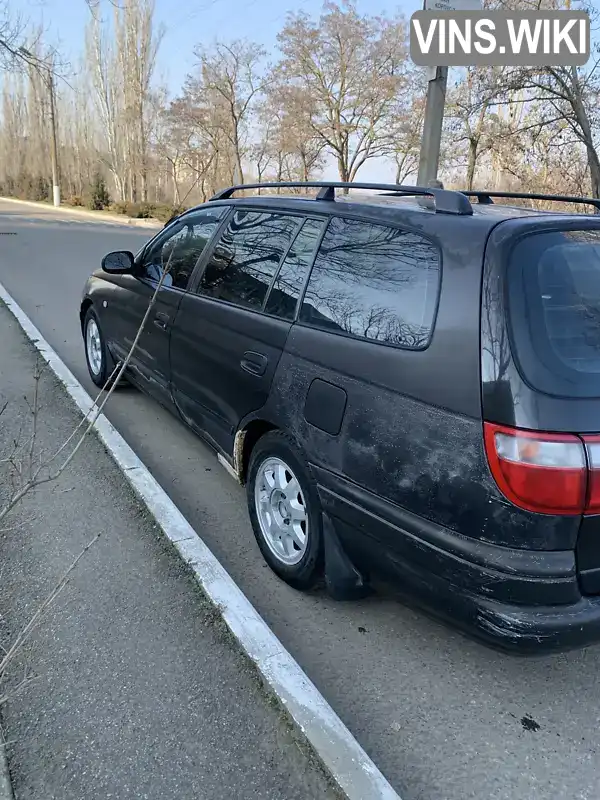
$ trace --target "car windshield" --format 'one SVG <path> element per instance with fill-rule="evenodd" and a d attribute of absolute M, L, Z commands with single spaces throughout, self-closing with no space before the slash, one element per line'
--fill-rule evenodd
<path fill-rule="evenodd" d="M 513 315 L 519 307 L 526 324 L 516 326 L 526 333 L 532 349 L 531 356 L 537 360 L 539 369 L 525 369 L 526 377 L 539 388 L 554 394 L 582 396 L 600 396 L 600 230 L 569 230 L 531 235 L 523 239 L 512 252 L 512 295 L 522 291 L 521 298 L 512 303 Z M 517 346 L 520 355 L 528 348 Z"/>

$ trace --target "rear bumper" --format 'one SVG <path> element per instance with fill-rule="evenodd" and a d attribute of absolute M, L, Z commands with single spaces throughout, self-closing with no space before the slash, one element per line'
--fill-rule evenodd
<path fill-rule="evenodd" d="M 432 524 L 376 497 L 376 514 L 368 494 L 339 477 L 315 468 L 323 507 L 333 520 L 340 539 L 357 568 L 366 575 L 381 577 L 398 593 L 469 633 L 501 649 L 524 653 L 539 653 L 577 648 L 600 641 L 600 597 L 586 597 L 581 594 L 573 551 L 540 551 L 518 550 L 487 544 Z"/>
<path fill-rule="evenodd" d="M 475 597 L 473 602 L 477 613 L 474 631 L 492 644 L 508 650 L 530 654 L 573 649 L 600 642 L 600 598 L 582 597 L 577 603 L 566 606 L 534 607 L 521 607 L 498 603 L 489 603 Z"/>

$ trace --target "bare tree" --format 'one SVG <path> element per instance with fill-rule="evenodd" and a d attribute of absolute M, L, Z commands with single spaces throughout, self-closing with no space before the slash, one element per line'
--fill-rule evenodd
<path fill-rule="evenodd" d="M 21 15 L 15 15 L 13 10 L 9 7 L 8 0 L 0 0 L 0 69 L 5 69 L 13 67 L 24 60 L 19 48 L 25 44 L 24 33 L 24 25 Z"/>
<path fill-rule="evenodd" d="M 151 82 L 158 50 L 163 33 L 160 29 L 156 34 L 153 28 L 154 0 L 128 0 L 124 5 L 114 5 L 112 30 L 99 15 L 99 9 L 94 4 L 87 32 L 87 58 L 108 152 L 108 164 L 121 200 L 128 198 L 135 202 L 138 198 L 138 181 L 139 177 L 141 199 L 146 201 L 148 196 L 149 144 L 149 114 L 152 108 Z"/>
<path fill-rule="evenodd" d="M 278 98 L 281 110 L 280 117 L 280 139 L 285 154 L 284 163 L 287 179 L 307 181 L 323 168 L 326 144 L 323 138 L 317 134 L 315 129 L 316 117 L 316 110 L 309 97 L 295 86 L 280 85 L 275 80 L 269 92 L 269 103 L 276 108 Z"/>
<path fill-rule="evenodd" d="M 253 148 L 253 162 L 256 166 L 257 178 L 261 181 L 269 172 L 276 181 L 308 181 L 323 167 L 325 145 L 321 137 L 317 136 L 312 125 L 311 108 L 306 103 L 303 94 L 279 81 L 275 72 L 269 82 L 265 97 L 259 107 L 256 122 L 256 143 Z"/>
<path fill-rule="evenodd" d="M 540 69 L 518 69 L 510 71 L 506 79 L 503 99 L 506 103 L 506 94 L 516 90 L 526 91 L 528 101 L 539 104 L 542 125 L 549 125 L 556 121 L 564 121 L 570 132 L 572 142 L 580 144 L 584 148 L 587 160 L 592 197 L 600 198 L 600 158 L 598 152 L 597 132 L 600 121 L 600 112 L 598 106 L 600 95 L 600 54 L 598 50 L 585 68 L 571 67 L 548 67 Z"/>
<path fill-rule="evenodd" d="M 148 201 L 149 133 L 151 102 L 151 81 L 155 66 L 157 53 L 165 30 L 161 28 L 155 33 L 153 23 L 155 0 L 129 0 L 121 6 L 115 6 L 114 23 L 118 62 L 122 79 L 122 88 L 124 99 L 125 126 L 129 168 L 130 196 L 132 201 L 138 200 L 138 175 L 140 180 L 139 193 L 143 202 Z"/>
<path fill-rule="evenodd" d="M 425 108 L 425 92 L 420 92 L 411 98 L 410 103 L 406 109 L 402 109 L 400 114 L 394 121 L 393 157 L 396 169 L 395 181 L 399 184 L 405 183 L 409 178 L 416 176 L 418 169 Z"/>
<path fill-rule="evenodd" d="M 35 54 L 29 51 L 34 50 L 37 37 L 33 37 L 29 25 L 22 12 L 15 10 L 15 6 L 9 4 L 9 0 L 0 0 L 0 70 L 19 70 L 38 63 L 38 59 Z"/>
<path fill-rule="evenodd" d="M 264 78 L 261 66 L 265 53 L 259 45 L 243 40 L 237 40 L 230 43 L 217 42 L 211 49 L 197 48 L 196 53 L 199 60 L 199 74 L 189 77 L 186 86 L 185 101 L 197 110 L 197 121 L 205 125 L 205 133 L 211 137 L 214 144 L 218 140 L 226 143 L 227 155 L 231 161 L 232 175 L 242 183 L 244 171 L 243 162 L 249 151 L 249 138 L 253 114 L 264 87 Z"/>
<path fill-rule="evenodd" d="M 119 199 L 124 201 L 126 197 L 125 176 L 126 164 L 125 160 L 126 156 L 123 143 L 124 103 L 122 88 L 122 78 L 119 74 L 117 56 L 114 44 L 107 35 L 105 25 L 98 16 L 93 15 L 86 31 L 87 61 L 97 107 L 106 143 L 107 157 L 106 162 L 113 176 Z"/>
<path fill-rule="evenodd" d="M 466 164 L 466 189 L 472 189 L 479 160 L 482 156 L 491 151 L 500 133 L 499 119 L 494 104 L 498 91 L 498 70 L 494 69 L 467 68 L 463 79 L 456 84 L 450 93 L 447 112 L 448 131 L 454 147 L 464 147 Z"/>
<path fill-rule="evenodd" d="M 186 83 L 186 89 L 181 97 L 172 102 L 166 114 L 166 123 L 174 142 L 179 143 L 181 168 L 178 173 L 180 179 L 188 184 L 188 195 L 197 187 L 203 202 L 223 179 L 223 169 L 228 176 L 225 181 L 231 179 L 230 161 L 222 132 L 214 118 L 215 112 L 212 108 L 196 104 L 194 95 L 188 92 Z"/>
<path fill-rule="evenodd" d="M 90 10 L 84 62 L 77 76 L 55 81 L 59 125 L 58 146 L 63 193 L 70 202 L 98 207 L 96 187 L 106 180 L 117 210 L 127 213 L 163 212 L 167 220 L 177 206 L 204 200 L 224 184 L 241 181 L 251 173 L 260 179 L 305 181 L 315 177 L 332 158 L 343 181 L 354 181 L 367 160 L 385 157 L 399 182 L 410 181 L 417 168 L 424 112 L 424 80 L 420 71 L 408 65 L 404 19 L 361 15 L 350 2 L 327 2 L 317 19 L 300 13 L 289 16 L 279 36 L 279 60 L 269 69 L 262 47 L 249 41 L 222 42 L 195 50 L 199 64 L 174 100 L 157 88 L 153 73 L 162 34 L 154 25 L 154 0 L 84 0 Z M 597 149 L 599 80 L 597 59 L 581 70 L 563 68 L 460 71 L 456 85 L 449 91 L 442 157 L 446 178 L 471 188 L 479 181 L 500 188 L 536 187 L 559 192 L 568 186 L 585 193 L 600 194 L 600 164 Z M 17 0 L 0 0 L 0 70 L 4 70 L 0 122 L 0 187 L 3 192 L 33 199 L 48 198 L 49 126 L 48 92 L 40 79 L 40 64 L 47 62 L 48 48 L 42 46 L 41 37 L 17 12 Z M 486 7 L 558 7 L 565 0 L 485 0 Z M 582 181 L 581 164 L 585 163 L 589 177 Z M 106 206 L 107 190 L 99 192 Z"/>
<path fill-rule="evenodd" d="M 392 146 L 389 127 L 389 118 L 406 86 L 405 76 L 407 60 L 405 23 L 401 18 L 389 20 L 376 17 L 360 16 L 354 6 L 349 3 L 340 6 L 327 1 L 319 21 L 313 21 L 304 13 L 290 15 L 278 39 L 282 57 L 280 68 L 283 78 L 296 87 L 308 108 L 314 109 L 310 116 L 310 124 L 337 162 L 340 180 L 352 181 L 361 167 L 368 159 L 390 153 Z"/>

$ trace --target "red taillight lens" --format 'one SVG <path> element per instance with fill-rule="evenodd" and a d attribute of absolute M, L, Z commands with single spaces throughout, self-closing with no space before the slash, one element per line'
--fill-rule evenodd
<path fill-rule="evenodd" d="M 585 510 L 587 514 L 600 514 L 600 436 L 596 435 L 585 435 L 581 437 L 585 443 L 589 472 L 587 502 Z"/>
<path fill-rule="evenodd" d="M 582 440 L 575 435 L 559 434 L 547 434 L 515 429 L 486 422 L 484 428 L 486 452 L 492 473 L 501 491 L 514 505 L 533 512 L 558 515 L 576 515 L 584 513 L 587 487 L 587 469 L 586 456 Z M 597 437 L 598 460 L 600 468 L 600 437 Z M 597 493 L 600 505 L 600 481 Z"/>

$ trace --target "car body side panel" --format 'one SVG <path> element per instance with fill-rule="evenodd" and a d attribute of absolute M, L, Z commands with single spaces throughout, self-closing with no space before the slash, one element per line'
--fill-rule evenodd
<path fill-rule="evenodd" d="M 130 350 L 157 286 L 131 275 L 107 275 L 98 271 L 89 282 L 88 296 L 92 301 L 111 352 L 116 360 L 123 360 Z M 164 286 L 159 292 L 138 340 L 138 344 L 131 357 L 128 370 L 137 385 L 164 405 L 170 406 L 172 402 L 170 382 L 169 344 L 171 333 L 171 327 L 184 292 Z M 157 315 L 161 316 L 165 323 L 157 319 Z"/>
<path fill-rule="evenodd" d="M 339 373 L 334 363 L 324 364 L 299 356 L 297 352 L 309 349 L 304 337 L 315 332 L 300 327 L 293 329 L 276 374 L 266 417 L 292 433 L 313 464 L 324 470 L 321 480 L 327 486 L 327 472 L 340 476 L 403 509 L 463 536 L 507 547 L 558 550 L 573 546 L 577 528 L 573 521 L 558 517 L 543 517 L 519 511 L 502 497 L 491 476 L 483 446 L 481 419 L 468 418 L 415 400 L 384 386 L 376 386 Z M 304 405 L 311 383 L 316 377 L 335 385 L 347 392 L 347 406 L 339 435 L 333 436 L 307 422 L 304 416 Z M 393 537 L 382 543 L 393 551 L 398 549 L 394 531 L 381 526 L 377 535 Z M 374 514 L 385 513 L 375 506 L 369 510 Z"/>
<path fill-rule="evenodd" d="M 563 550 L 574 547 L 578 522 L 572 518 L 543 516 L 521 511 L 508 502 L 499 491 L 489 469 L 482 436 L 480 364 L 481 272 L 487 232 L 477 241 L 479 231 L 474 229 L 469 246 L 455 243 L 458 234 L 456 222 L 445 231 L 450 246 L 443 248 L 441 296 L 431 345 L 423 351 L 410 351 L 320 331 L 296 323 L 292 328 L 274 380 L 267 415 L 292 431 L 314 465 L 342 476 L 370 492 L 424 519 L 467 537 L 516 549 Z M 348 395 L 340 433 L 334 436 L 310 424 L 303 415 L 309 388 L 316 377 L 342 389 Z M 479 245 L 479 259 L 473 251 Z"/>
<path fill-rule="evenodd" d="M 190 293 L 183 298 L 176 318 L 171 340 L 171 366 L 173 395 L 182 416 L 190 426 L 208 436 L 212 443 L 229 456 L 233 453 L 234 435 L 242 417 L 266 404 L 271 384 L 291 323 L 245 309 Z M 264 371 L 257 374 L 243 366 L 254 359 L 263 359 Z"/>

